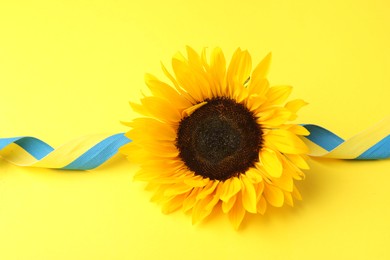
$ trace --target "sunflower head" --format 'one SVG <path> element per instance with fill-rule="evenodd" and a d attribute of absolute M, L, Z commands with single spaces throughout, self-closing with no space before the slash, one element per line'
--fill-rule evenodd
<path fill-rule="evenodd" d="M 289 86 L 270 86 L 266 77 L 271 58 L 270 53 L 252 70 L 251 56 L 248 52 L 237 49 L 227 67 L 224 55 L 218 47 L 213 50 L 209 60 L 204 49 L 200 55 L 191 48 L 187 46 L 187 57 L 180 54 L 175 55 L 172 60 L 173 75 L 162 65 L 163 71 L 171 83 L 166 83 L 149 74 L 144 77 L 151 94 L 142 98 L 140 104 L 131 103 L 132 108 L 142 116 L 126 124 L 132 128 L 125 135 L 134 141 L 124 146 L 121 150 L 130 160 L 139 164 L 140 168 L 136 174 L 134 179 L 145 181 L 154 192 L 153 200 L 161 204 L 164 212 L 168 213 L 179 209 L 192 214 L 193 223 L 199 222 L 217 210 L 227 214 L 234 227 L 238 228 L 247 212 L 264 214 L 268 205 L 280 207 L 286 203 L 293 207 L 293 198 L 300 199 L 300 195 L 293 182 L 305 178 L 301 169 L 307 169 L 306 156 L 308 149 L 299 136 L 310 134 L 304 127 L 288 122 L 295 120 L 297 111 L 307 103 L 299 99 L 284 104 L 293 89 Z"/>

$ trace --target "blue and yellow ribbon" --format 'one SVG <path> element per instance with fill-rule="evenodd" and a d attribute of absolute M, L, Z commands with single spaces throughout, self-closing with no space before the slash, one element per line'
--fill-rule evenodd
<path fill-rule="evenodd" d="M 390 158 L 390 116 L 377 124 L 367 129 L 347 140 L 344 140 L 335 134 L 326 129 L 316 125 L 308 124 L 303 126 L 310 132 L 310 136 L 302 138 L 309 147 L 311 156 L 341 159 L 371 160 L 376 159 L 383 159 Z"/>
<path fill-rule="evenodd" d="M 16 165 L 21 166 L 52 168 L 67 170 L 88 170 L 96 168 L 117 154 L 120 147 L 131 141 L 121 133 L 110 136 L 104 135 L 93 135 L 80 138 L 72 141 L 56 149 L 44 142 L 34 137 L 26 137 L 4 138 L 0 139 L 0 157 Z"/>
<path fill-rule="evenodd" d="M 46 143 L 34 137 L 24 137 L 0 138 L 0 157 L 16 165 L 21 166 L 52 168 L 67 170 L 88 170 L 93 169 L 101 165 L 118 153 L 119 148 L 131 141 L 122 132 L 111 136 L 103 135 L 93 135 L 79 138 L 55 149 Z M 328 130 L 317 125 L 309 124 L 302 125 L 310 132 L 310 136 L 302 137 L 310 149 L 310 156 L 343 159 L 366 160 L 390 158 L 390 116 L 368 129 L 356 135 L 349 139 L 345 140 Z"/>

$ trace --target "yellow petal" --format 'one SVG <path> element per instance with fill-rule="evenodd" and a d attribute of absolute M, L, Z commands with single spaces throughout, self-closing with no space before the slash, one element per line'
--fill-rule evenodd
<path fill-rule="evenodd" d="M 293 181 L 291 173 L 287 172 L 289 171 L 284 171 L 282 175 L 278 178 L 272 179 L 272 184 L 285 191 L 292 192 L 293 188 Z"/>
<path fill-rule="evenodd" d="M 264 182 L 260 182 L 255 185 L 255 186 L 257 197 L 257 201 L 259 201 L 262 196 L 262 195 L 264 191 Z"/>
<path fill-rule="evenodd" d="M 213 200 L 213 196 L 211 195 L 209 195 L 209 196 L 197 201 L 194 206 L 192 213 L 192 224 L 195 224 L 201 221 L 205 218 L 211 213 L 212 209 L 211 207 L 211 210 L 206 208 L 207 205 Z"/>
<path fill-rule="evenodd" d="M 158 169 L 157 171 L 153 171 L 157 173 L 157 176 L 149 181 L 154 183 L 167 184 L 172 184 L 170 185 L 176 184 L 179 182 L 183 182 L 187 179 L 191 178 L 192 177 L 188 174 L 183 173 L 182 171 L 164 172 L 158 172 Z"/>
<path fill-rule="evenodd" d="M 166 168 L 160 168 L 159 165 L 163 165 L 158 162 L 156 162 L 156 164 L 154 168 L 150 168 L 142 166 L 141 169 L 138 170 L 134 176 L 135 179 L 140 180 L 146 180 L 150 181 L 152 179 L 164 178 L 173 176 L 177 177 L 177 176 L 181 178 L 181 180 L 192 178 L 191 174 L 188 173 L 184 170 L 178 169 L 173 166 L 170 166 Z"/>
<path fill-rule="evenodd" d="M 282 191 L 278 188 L 268 184 L 266 184 L 264 191 L 264 195 L 265 199 L 269 202 L 269 204 L 275 207 L 280 207 L 283 205 L 284 201 L 284 195 Z"/>
<path fill-rule="evenodd" d="M 253 185 L 251 181 L 249 181 L 247 177 L 243 174 L 240 176 L 242 188 L 241 189 L 242 199 L 243 205 L 246 210 L 251 213 L 257 213 L 257 199 L 256 192 Z"/>
<path fill-rule="evenodd" d="M 272 150 L 267 148 L 263 148 L 260 152 L 260 161 L 264 168 L 267 173 L 272 177 L 279 178 L 282 174 L 283 169 L 282 164 L 276 153 Z"/>
<path fill-rule="evenodd" d="M 160 142 L 164 143 L 167 142 L 175 142 L 176 138 L 176 134 L 172 134 L 167 132 L 164 132 L 165 129 L 160 128 L 160 132 L 158 128 L 151 129 L 153 128 L 148 128 L 148 130 L 143 133 L 142 133 L 144 129 L 140 128 L 136 128 L 131 130 L 125 134 L 125 136 L 132 140 L 136 140 L 137 144 L 148 143 L 152 143 L 157 144 Z"/>
<path fill-rule="evenodd" d="M 250 111 L 254 112 L 255 111 L 266 101 L 266 97 L 265 96 L 261 96 L 256 94 L 253 94 L 247 99 L 246 104 L 246 105 Z"/>
<path fill-rule="evenodd" d="M 272 118 L 275 112 L 275 108 L 273 107 L 269 108 L 271 107 L 264 108 L 264 106 L 259 107 L 255 112 L 254 110 L 255 116 L 259 118 L 261 122 Z"/>
<path fill-rule="evenodd" d="M 129 160 L 133 162 L 140 163 L 144 162 L 147 157 L 148 159 L 149 153 L 143 149 L 142 148 L 142 147 L 138 145 L 137 145 L 134 141 L 130 143 L 123 146 L 119 149 L 120 153 L 121 153 L 127 156 Z"/>
<path fill-rule="evenodd" d="M 292 194 L 293 197 L 298 200 L 302 200 L 302 197 L 299 191 L 295 185 L 294 186 Z"/>
<path fill-rule="evenodd" d="M 214 194 L 210 194 L 206 197 L 204 199 L 198 200 L 197 201 L 194 206 L 192 215 L 193 225 L 197 222 L 201 221 L 205 218 L 210 215 L 214 208 L 217 203 L 218 203 L 221 190 L 221 185 L 218 185 Z"/>
<path fill-rule="evenodd" d="M 222 185 L 221 200 L 226 202 L 232 197 L 238 193 L 241 189 L 241 184 L 240 180 L 236 177 L 234 177 L 224 181 Z"/>
<path fill-rule="evenodd" d="M 199 193 L 197 197 L 197 200 L 200 200 L 205 198 L 214 191 L 217 186 L 219 183 L 219 181 L 215 180 L 210 180 L 208 184 L 204 187 L 203 188 Z"/>
<path fill-rule="evenodd" d="M 265 141 L 270 143 L 277 148 L 280 152 L 284 153 L 293 154 L 306 154 L 310 151 L 309 150 L 305 143 L 299 138 L 294 134 L 287 130 L 283 129 L 277 129 L 273 130 L 270 130 L 264 137 Z"/>
<path fill-rule="evenodd" d="M 245 174 L 248 179 L 253 183 L 256 184 L 263 181 L 261 173 L 257 168 L 252 167 L 248 169 Z"/>
<path fill-rule="evenodd" d="M 172 104 L 165 100 L 157 97 L 155 97 L 149 96 L 151 97 L 146 97 L 142 99 L 141 98 L 141 102 L 148 112 L 152 115 L 157 119 L 166 121 L 167 122 L 178 122 L 181 120 L 181 116 L 179 112 L 176 107 L 175 108 Z"/>
<path fill-rule="evenodd" d="M 209 179 L 206 179 L 200 176 L 194 176 L 194 177 L 184 180 L 184 183 L 190 186 L 195 187 L 204 187 L 209 181 Z"/>
<path fill-rule="evenodd" d="M 193 189 L 194 188 L 183 183 L 175 183 L 177 184 L 170 185 L 169 188 L 166 189 L 164 193 L 164 196 L 168 196 L 167 197 L 181 194 L 185 193 Z"/>
<path fill-rule="evenodd" d="M 310 169 L 310 168 L 306 161 L 301 155 L 289 154 L 285 154 L 286 157 L 294 164 L 298 167 L 302 169 Z"/>
<path fill-rule="evenodd" d="M 145 143 L 147 142 L 143 143 L 143 149 L 144 149 L 155 155 L 155 156 L 169 158 L 174 158 L 178 156 L 179 154 L 179 152 L 175 145 L 172 143 L 170 143 L 166 145 L 161 143 L 157 145 L 153 143 Z"/>
<path fill-rule="evenodd" d="M 267 172 L 264 167 L 262 163 L 260 162 L 256 162 L 255 164 L 255 168 L 259 171 L 263 178 L 263 182 L 266 181 L 270 182 L 269 181 L 269 179 L 272 178 Z M 260 155 L 259 158 L 260 160 Z"/>
<path fill-rule="evenodd" d="M 252 79 L 255 80 L 260 80 L 266 78 L 269 70 L 272 57 L 272 53 L 268 53 L 258 65 L 257 65 L 252 74 Z"/>
<path fill-rule="evenodd" d="M 207 59 L 207 55 L 206 52 L 207 48 L 205 46 L 202 50 L 201 55 L 201 62 L 204 68 L 208 71 L 209 71 L 210 67 Z"/>
<path fill-rule="evenodd" d="M 216 87 L 217 87 L 216 93 L 218 96 L 222 96 L 225 94 L 226 88 L 226 83 L 225 79 L 226 73 L 226 61 L 223 53 L 221 49 L 219 48 L 215 48 L 212 53 L 211 57 L 210 66 L 210 71 L 216 83 Z"/>
<path fill-rule="evenodd" d="M 264 197 L 262 195 L 261 198 L 260 198 L 258 203 L 257 204 L 257 212 L 263 215 L 264 215 L 264 214 L 266 211 L 267 207 L 267 203 Z"/>
<path fill-rule="evenodd" d="M 286 108 L 295 113 L 304 106 L 308 104 L 308 103 L 301 99 L 297 99 L 290 101 L 286 103 L 285 108 Z"/>
<path fill-rule="evenodd" d="M 246 51 L 242 51 L 238 48 L 233 55 L 233 56 L 229 65 L 227 73 L 227 79 L 231 96 L 233 96 L 235 89 L 235 88 L 242 87 L 243 85 L 250 76 L 251 66 L 251 59 L 250 54 Z"/>
<path fill-rule="evenodd" d="M 295 99 L 297 100 L 288 101 L 290 102 L 286 103 L 285 108 L 291 111 L 292 112 L 292 116 L 291 116 L 290 120 L 295 120 L 297 116 L 296 115 L 297 112 L 304 106 L 308 104 L 308 103 L 300 99 Z"/>
<path fill-rule="evenodd" d="M 149 116 L 151 115 L 147 110 L 145 107 L 140 104 L 135 103 L 131 102 L 129 102 L 129 104 L 132 109 L 133 110 L 137 113 L 141 114 L 142 115 Z"/>
<path fill-rule="evenodd" d="M 203 66 L 201 60 L 201 59 L 199 55 L 194 49 L 189 46 L 186 46 L 187 55 L 188 59 L 188 63 L 192 66 L 200 68 Z"/>
<path fill-rule="evenodd" d="M 164 194 L 165 190 L 171 185 L 163 185 L 153 186 L 153 183 L 149 183 L 147 187 L 150 190 L 157 188 L 157 189 L 151 199 L 152 202 L 161 203 L 168 200 L 168 199 L 172 197 L 171 195 L 170 197 L 164 196 Z"/>
<path fill-rule="evenodd" d="M 177 90 L 180 90 L 181 89 L 178 83 L 171 73 L 166 69 L 165 65 L 161 62 L 161 68 L 166 77 L 171 81 Z"/>
<path fill-rule="evenodd" d="M 185 108 L 191 106 L 191 102 L 180 95 L 177 91 L 167 84 L 157 79 L 157 78 L 150 74 L 145 74 L 145 82 L 148 87 L 151 91 L 154 96 L 162 97 L 172 103 L 176 106 L 180 108 Z"/>
<path fill-rule="evenodd" d="M 220 196 L 222 189 L 222 187 L 221 183 L 219 183 L 216 189 L 214 194 L 212 194 L 212 200 L 205 206 L 205 210 L 210 210 L 210 213 L 216 205 L 220 200 Z"/>
<path fill-rule="evenodd" d="M 181 160 L 167 160 L 164 158 L 161 160 L 157 161 L 153 161 L 147 160 L 149 161 L 144 161 L 142 165 L 141 164 L 141 169 L 144 169 L 149 171 L 168 172 L 176 171 L 181 169 L 185 169 L 186 171 L 186 168 L 184 164 Z"/>
<path fill-rule="evenodd" d="M 237 103 L 242 103 L 246 100 L 248 99 L 249 93 L 247 89 L 248 88 L 240 88 L 236 87 L 238 88 L 234 88 L 232 92 L 233 94 L 233 96 L 232 96 Z"/>
<path fill-rule="evenodd" d="M 156 120 L 152 118 L 137 118 L 133 120 L 134 121 L 126 124 L 132 128 L 130 131 L 126 133 L 126 136 L 133 140 L 146 139 L 150 139 L 152 138 L 156 140 L 160 140 L 175 141 L 176 139 L 176 133 L 174 129 L 169 125 Z"/>
<path fill-rule="evenodd" d="M 292 87 L 290 86 L 274 86 L 270 88 L 269 89 L 266 95 L 268 99 L 267 102 L 268 103 L 274 105 L 278 105 L 282 103 L 288 98 L 292 91 Z"/>
<path fill-rule="evenodd" d="M 199 103 L 209 96 L 204 96 L 202 90 L 209 90 L 209 84 L 207 80 L 203 75 L 192 69 L 188 64 L 181 60 L 177 58 L 172 58 L 172 67 L 174 71 L 177 80 L 180 84 L 182 88 L 183 88 Z"/>
<path fill-rule="evenodd" d="M 222 201 L 222 210 L 224 214 L 225 212 L 225 214 L 229 212 L 235 203 L 235 202 L 237 198 L 236 196 L 232 196 L 228 201 Z"/>
<path fill-rule="evenodd" d="M 142 169 L 136 172 L 133 178 L 133 180 L 148 181 L 149 181 L 159 176 L 159 174 L 158 172 L 154 172 L 146 171 Z"/>
<path fill-rule="evenodd" d="M 272 110 L 273 112 L 272 116 L 270 116 L 266 119 L 264 119 L 260 117 L 262 124 L 266 126 L 267 127 L 276 127 L 281 125 L 285 123 L 290 118 L 292 113 L 289 111 L 285 109 L 281 108 L 276 108 Z"/>
<path fill-rule="evenodd" d="M 184 199 L 188 196 L 189 192 L 178 196 L 176 196 L 174 197 L 165 203 L 162 208 L 162 212 L 165 214 L 169 214 L 177 210 L 182 207 Z"/>
<path fill-rule="evenodd" d="M 183 211 L 186 212 L 193 208 L 194 204 L 195 206 L 196 198 L 198 194 L 201 189 L 199 188 L 194 188 L 186 198 L 184 199 L 183 204 Z"/>
<path fill-rule="evenodd" d="M 171 81 L 175 87 L 178 92 L 185 98 L 191 102 L 192 104 L 196 103 L 196 100 L 184 90 L 181 88 L 179 84 L 169 71 L 166 68 L 163 63 L 161 63 L 161 67 L 164 73 Z"/>
<path fill-rule="evenodd" d="M 292 177 L 293 178 L 297 180 L 302 180 L 305 178 L 305 174 L 303 173 L 301 169 L 299 169 L 296 165 L 286 158 L 282 156 L 283 166 L 285 170 L 285 171 L 290 173 Z"/>
<path fill-rule="evenodd" d="M 203 66 L 202 58 L 201 57 L 195 50 L 188 46 L 186 46 L 187 53 L 188 59 L 188 64 L 191 70 L 195 76 L 195 79 L 199 82 L 198 87 L 201 91 L 204 98 L 211 98 L 212 94 L 211 87 L 212 84 L 210 84 L 211 78 Z M 203 54 L 205 51 L 205 49 L 203 49 Z"/>
<path fill-rule="evenodd" d="M 246 212 L 242 204 L 242 199 L 240 193 L 238 193 L 237 196 L 237 198 L 233 206 L 229 212 L 228 213 L 228 217 L 231 223 L 236 230 L 238 229 L 245 215 L 245 211 Z"/>
<path fill-rule="evenodd" d="M 161 186 L 160 184 L 156 183 L 155 183 L 149 182 L 151 183 L 147 183 L 146 187 L 145 185 L 145 190 L 148 191 L 154 191 L 158 190 Z M 161 194 L 161 196 L 163 196 L 163 192 L 159 194 Z"/>
<path fill-rule="evenodd" d="M 266 77 L 268 73 L 272 56 L 270 52 L 256 67 L 252 73 L 248 88 L 249 92 L 249 94 L 256 94 L 260 96 L 265 96 L 269 88 L 269 83 Z"/>
<path fill-rule="evenodd" d="M 307 136 L 311 134 L 310 133 L 304 126 L 298 125 L 289 125 L 287 128 L 289 131 L 297 135 Z"/>
<path fill-rule="evenodd" d="M 286 204 L 292 207 L 294 206 L 294 202 L 292 196 L 290 192 L 286 192 L 285 190 L 284 194 L 284 198 L 286 199 L 284 199 Z"/>
<path fill-rule="evenodd" d="M 269 88 L 269 82 L 267 79 L 263 78 L 257 78 L 259 79 L 254 78 L 253 74 L 252 73 L 252 77 L 249 83 L 248 90 L 250 95 L 258 95 L 262 97 L 265 97 L 265 94 L 268 92 Z"/>
<path fill-rule="evenodd" d="M 198 109 L 208 103 L 206 102 L 201 102 L 201 103 L 194 105 L 186 109 L 182 112 L 182 116 L 183 118 L 190 115 Z"/>

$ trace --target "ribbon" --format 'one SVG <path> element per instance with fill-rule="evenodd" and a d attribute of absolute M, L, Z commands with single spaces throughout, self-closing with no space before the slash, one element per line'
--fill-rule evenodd
<path fill-rule="evenodd" d="M 308 146 L 310 150 L 310 156 L 343 159 L 368 160 L 390 158 L 390 116 L 377 124 L 367 129 L 347 140 L 344 140 L 335 134 L 324 128 L 316 125 L 309 124 L 303 125 L 310 133 L 310 135 L 302 138 Z"/>
<path fill-rule="evenodd" d="M 23 166 L 50 168 L 69 170 L 88 170 L 93 169 L 101 165 L 118 153 L 119 148 L 131 141 L 122 132 L 111 136 L 101 135 L 86 136 L 72 141 L 56 149 L 44 142 L 34 137 L 26 137 L 0 138 L 0 157 L 16 165 Z M 309 124 L 302 125 L 310 132 L 310 135 L 302 138 L 308 146 L 310 150 L 310 156 L 343 159 L 366 160 L 390 158 L 390 117 L 389 117 L 368 129 L 358 134 L 347 140 L 344 140 L 330 131 L 317 125 Z"/>
<path fill-rule="evenodd" d="M 80 138 L 72 141 L 56 149 L 44 142 L 34 137 L 26 137 L 4 138 L 0 139 L 0 157 L 18 166 L 25 166 L 49 168 L 53 168 L 67 170 L 88 170 L 96 168 L 117 154 L 120 147 L 131 141 L 122 133 L 110 136 L 102 135 L 93 135 Z"/>

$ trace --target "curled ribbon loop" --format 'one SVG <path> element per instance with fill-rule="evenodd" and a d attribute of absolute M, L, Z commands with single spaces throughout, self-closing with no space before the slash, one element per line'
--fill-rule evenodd
<path fill-rule="evenodd" d="M 122 132 L 108 137 L 104 135 L 98 135 L 83 137 L 75 140 L 55 149 L 46 143 L 34 137 L 26 137 L 0 138 L 0 157 L 16 165 L 23 166 L 54 168 L 68 170 L 89 170 L 99 166 L 118 153 L 119 148 L 131 141 Z M 343 159 L 369 160 L 372 159 L 383 159 L 390 158 L 390 117 L 368 129 L 347 140 L 344 140 L 335 134 L 324 128 L 313 124 L 307 124 L 303 125 L 311 134 L 306 137 L 302 137 L 304 141 L 310 148 L 310 156 Z"/>

